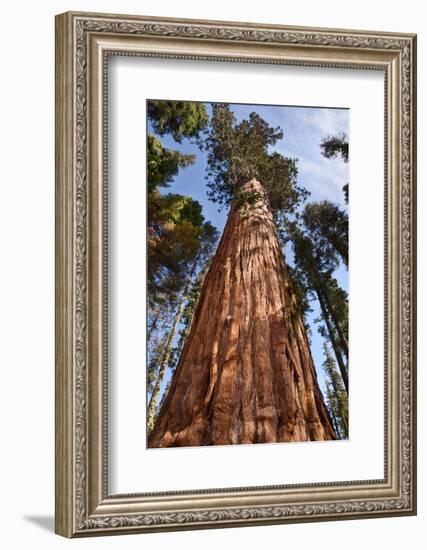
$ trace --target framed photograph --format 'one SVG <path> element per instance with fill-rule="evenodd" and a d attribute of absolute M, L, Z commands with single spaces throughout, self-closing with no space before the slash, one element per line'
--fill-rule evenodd
<path fill-rule="evenodd" d="M 341 30 L 69 12 L 56 17 L 56 533 L 68 537 L 406 515 L 416 514 L 415 350 L 416 288 L 415 182 L 416 36 L 411 34 Z"/>

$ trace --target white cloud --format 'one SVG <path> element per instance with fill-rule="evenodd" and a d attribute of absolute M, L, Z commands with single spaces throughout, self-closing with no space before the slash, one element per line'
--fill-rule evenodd
<path fill-rule="evenodd" d="M 305 186 L 311 193 L 311 200 L 330 200 L 339 204 L 345 206 L 342 188 L 348 181 L 348 166 L 341 158 L 327 159 L 322 156 L 320 145 L 322 138 L 341 133 L 348 133 L 348 127 L 349 111 L 342 109 L 308 108 L 290 107 L 286 108 L 277 108 L 274 123 L 278 123 L 284 128 L 285 138 L 277 147 L 279 151 L 287 156 L 298 158 L 299 183 Z"/>
<path fill-rule="evenodd" d="M 255 110 L 273 126 L 280 126 L 284 132 L 284 139 L 273 148 L 286 156 L 298 159 L 298 182 L 311 192 L 310 200 L 317 201 L 326 199 L 337 203 L 345 208 L 343 185 L 349 181 L 348 166 L 341 158 L 333 159 L 327 159 L 322 156 L 320 145 L 322 138 L 342 133 L 349 134 L 349 110 L 341 109 L 314 107 L 303 107 L 239 105 L 233 107 L 239 119 L 246 118 L 251 111 Z"/>

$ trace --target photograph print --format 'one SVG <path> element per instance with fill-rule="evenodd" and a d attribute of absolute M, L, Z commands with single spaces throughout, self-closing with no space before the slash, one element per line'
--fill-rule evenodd
<path fill-rule="evenodd" d="M 156 448 L 345 440 L 349 438 L 349 374 L 348 301 L 349 109 L 329 107 L 306 107 L 161 100 L 147 100 L 147 319 L 146 410 L 147 448 Z"/>

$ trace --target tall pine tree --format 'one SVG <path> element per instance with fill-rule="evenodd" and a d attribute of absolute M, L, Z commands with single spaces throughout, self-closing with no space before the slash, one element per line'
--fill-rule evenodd
<path fill-rule="evenodd" d="M 333 358 L 329 351 L 328 346 L 324 343 L 324 348 L 325 360 L 323 364 L 323 368 L 326 375 L 328 388 L 327 393 L 327 400 L 330 411 L 335 421 L 336 431 L 340 438 L 344 439 L 348 438 L 348 396 L 343 385 L 342 380 L 337 371 L 335 365 Z"/>

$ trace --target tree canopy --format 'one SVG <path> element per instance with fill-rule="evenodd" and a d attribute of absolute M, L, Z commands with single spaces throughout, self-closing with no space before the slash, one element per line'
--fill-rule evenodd
<path fill-rule="evenodd" d="M 148 100 L 147 107 L 148 116 L 156 133 L 162 136 L 167 133 L 171 135 L 179 144 L 185 138 L 195 138 L 199 137 L 200 133 L 206 126 L 208 122 L 208 116 L 205 105 L 199 102 L 150 100 Z"/>
<path fill-rule="evenodd" d="M 336 135 L 331 135 L 326 137 L 321 140 L 320 147 L 322 151 L 322 155 L 326 158 L 334 158 L 341 157 L 346 164 L 349 159 L 349 141 L 347 133 L 340 133 Z M 349 184 L 347 183 L 342 187 L 343 193 L 344 191 L 345 202 L 348 203 L 349 197 Z"/>
<path fill-rule="evenodd" d="M 322 139 L 320 146 L 322 150 L 322 155 L 327 158 L 331 158 L 340 157 L 345 161 L 343 162 L 348 162 L 349 156 L 349 150 L 348 137 L 346 133 L 340 133 L 336 135 L 330 135 Z"/>
<path fill-rule="evenodd" d="M 172 182 L 174 177 L 177 175 L 180 168 L 184 168 L 194 163 L 195 159 L 195 155 L 189 155 L 183 154 L 178 151 L 165 148 L 159 140 L 153 134 L 149 134 L 147 140 L 147 181 L 148 193 L 154 192 L 157 187 L 167 187 Z"/>
<path fill-rule="evenodd" d="M 321 202 L 312 202 L 307 204 L 303 212 L 303 220 L 312 240 L 316 242 L 318 247 L 322 248 L 324 254 L 329 255 L 335 251 L 341 256 L 345 264 L 348 265 L 348 214 L 337 205 L 325 200 Z"/>
<path fill-rule="evenodd" d="M 185 168 L 195 162 L 195 155 L 184 154 L 178 150 L 166 148 L 156 135 L 149 133 L 147 137 L 147 184 L 148 200 L 147 219 L 148 277 L 149 303 L 174 299 L 194 260 L 199 253 L 205 239 L 217 230 L 209 223 L 205 221 L 200 203 L 190 197 L 179 194 L 163 194 L 160 189 L 168 187 L 180 170 Z M 179 144 L 184 138 L 197 137 L 209 121 L 205 104 L 189 102 L 148 100 L 147 105 L 148 118 L 157 135 L 163 136 L 168 132 Z"/>
<path fill-rule="evenodd" d="M 149 295 L 154 296 L 158 292 L 172 292 L 179 289 L 191 262 L 198 253 L 200 246 L 200 238 L 206 224 L 211 227 L 210 223 L 204 221 L 201 205 L 189 197 L 177 194 L 162 195 L 158 193 L 153 193 L 150 199 L 148 209 L 148 283 Z"/>
<path fill-rule="evenodd" d="M 295 159 L 288 158 L 275 151 L 271 152 L 271 147 L 283 138 L 283 132 L 279 127 L 273 128 L 257 112 L 252 112 L 247 120 L 237 121 L 228 104 L 213 104 L 212 115 L 204 145 L 208 155 L 207 177 L 208 197 L 221 206 L 228 205 L 232 199 L 239 199 L 244 202 L 252 199 L 248 197 L 239 197 L 241 185 L 254 177 L 262 183 L 268 198 L 270 207 L 274 213 L 283 212 L 293 212 L 300 201 L 307 196 L 307 192 L 297 184 L 297 163 Z"/>

